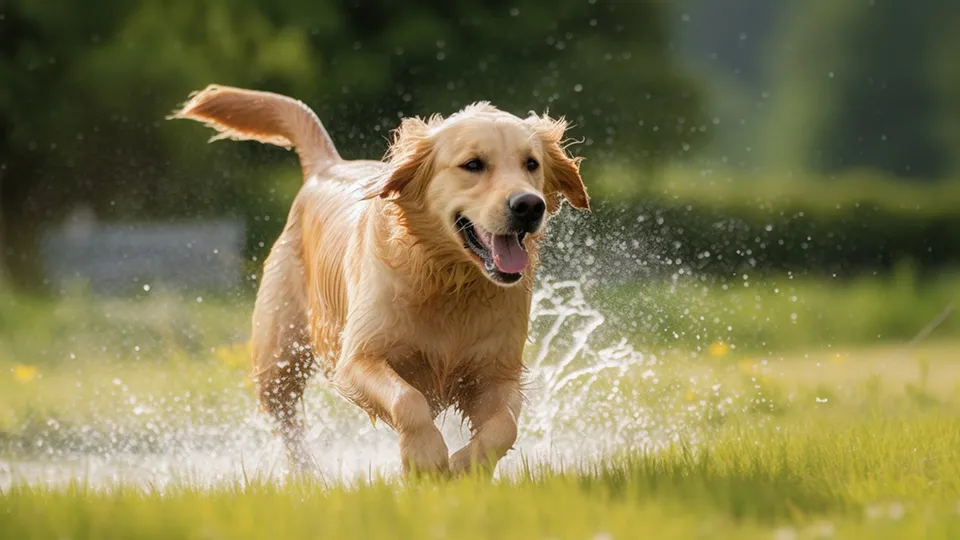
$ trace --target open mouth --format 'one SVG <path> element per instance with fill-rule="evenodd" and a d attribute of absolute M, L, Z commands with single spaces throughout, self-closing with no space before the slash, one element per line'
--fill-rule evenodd
<path fill-rule="evenodd" d="M 469 219 L 458 213 L 455 222 L 455 226 L 466 249 L 478 257 L 487 273 L 495 280 L 505 283 L 513 283 L 519 280 L 529 263 L 529 258 L 523 243 L 526 233 L 522 232 L 502 235 L 494 235 L 473 224 Z"/>

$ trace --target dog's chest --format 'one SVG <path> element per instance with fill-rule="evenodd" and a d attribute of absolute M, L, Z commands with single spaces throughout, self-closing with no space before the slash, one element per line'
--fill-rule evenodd
<path fill-rule="evenodd" d="M 522 349 L 526 334 L 526 321 L 522 313 L 511 315 L 481 309 L 470 312 L 459 310 L 443 310 L 432 312 L 429 316 L 418 315 L 410 317 L 407 333 L 389 361 L 397 373 L 425 395 L 435 411 L 456 403 L 480 381 L 487 379 L 519 376 L 522 364 Z"/>
<path fill-rule="evenodd" d="M 528 304 L 521 298 L 476 299 L 471 297 L 441 298 L 433 302 L 407 306 L 403 309 L 401 331 L 397 338 L 402 345 L 397 349 L 420 357 L 436 371 L 454 371 L 473 365 L 501 361 L 518 361 L 527 333 Z"/>
<path fill-rule="evenodd" d="M 451 309 L 423 312 L 409 319 L 412 323 L 408 345 L 429 355 L 443 358 L 450 362 L 464 361 L 472 358 L 494 356 L 500 354 L 511 334 L 515 332 L 517 324 L 523 324 L 522 319 L 516 316 L 510 317 L 491 309 L 476 308 L 472 309 Z"/>

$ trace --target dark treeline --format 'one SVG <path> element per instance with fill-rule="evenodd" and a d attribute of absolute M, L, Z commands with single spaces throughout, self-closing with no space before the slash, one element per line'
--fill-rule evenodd
<path fill-rule="evenodd" d="M 100 220 L 177 220 L 236 214 L 247 219 L 250 254 L 262 254 L 282 225 L 291 195 L 299 186 L 295 158 L 282 150 L 249 143 L 204 145 L 209 132 L 196 125 L 163 120 L 191 92 L 213 82 L 283 92 L 303 100 L 319 113 L 345 157 L 379 157 L 401 115 L 450 114 L 471 101 L 485 99 L 517 114 L 548 109 L 573 121 L 587 178 L 612 162 L 633 171 L 623 182 L 646 182 L 665 164 L 717 159 L 751 146 L 752 164 L 832 175 L 853 167 L 872 169 L 907 180 L 950 177 L 960 163 L 960 62 L 955 61 L 960 9 L 945 0 L 782 1 L 746 0 L 655 2 L 612 2 L 603 0 L 422 2 L 268 0 L 103 0 L 94 4 L 73 0 L 7 0 L 0 4 L 0 256 L 7 277 L 24 288 L 39 281 L 37 248 L 40 232 L 78 206 L 90 207 Z M 746 74 L 722 62 L 747 46 L 758 69 Z M 745 41 L 738 29 L 765 28 L 762 41 Z M 596 187 L 595 196 L 619 197 L 616 189 Z"/>

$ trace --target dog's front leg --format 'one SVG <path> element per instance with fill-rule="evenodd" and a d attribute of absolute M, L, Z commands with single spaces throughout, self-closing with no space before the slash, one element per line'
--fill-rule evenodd
<path fill-rule="evenodd" d="M 519 417 L 522 399 L 518 380 L 502 380 L 481 386 L 473 391 L 461 404 L 461 408 L 470 421 L 472 434 L 470 442 L 451 457 L 450 469 L 455 474 L 463 474 L 474 470 L 491 476 L 498 461 L 511 449 L 517 438 Z"/>
<path fill-rule="evenodd" d="M 414 473 L 443 474 L 448 472 L 448 449 L 439 430 L 434 423 L 430 407 L 424 395 L 400 377 L 383 359 L 366 356 L 356 356 L 348 359 L 336 368 L 334 383 L 345 396 L 389 423 L 398 432 L 401 457 L 404 475 Z"/>

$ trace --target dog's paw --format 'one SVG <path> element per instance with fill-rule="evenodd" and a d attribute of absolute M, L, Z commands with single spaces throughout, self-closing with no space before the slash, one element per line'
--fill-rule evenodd
<path fill-rule="evenodd" d="M 448 449 L 439 430 L 433 424 L 421 429 L 400 434 L 400 450 L 404 476 L 418 475 L 446 475 L 449 471 Z"/>
<path fill-rule="evenodd" d="M 450 459 L 450 470 L 452 475 L 457 476 L 462 476 L 470 474 L 476 474 L 481 477 L 492 477 L 497 461 L 495 455 L 485 455 L 479 448 L 478 443 L 474 440 L 453 454 Z"/>

